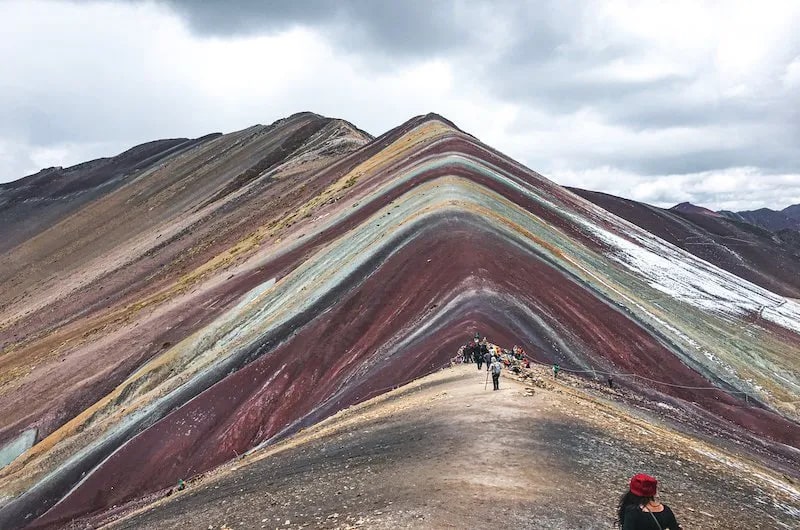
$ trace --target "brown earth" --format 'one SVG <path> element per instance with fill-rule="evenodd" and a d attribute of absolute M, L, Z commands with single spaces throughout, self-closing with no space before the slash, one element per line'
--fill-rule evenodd
<path fill-rule="evenodd" d="M 486 375 L 470 365 L 447 369 L 344 411 L 284 441 L 251 454 L 191 482 L 187 490 L 162 498 L 147 506 L 125 506 L 91 519 L 73 523 L 72 528 L 154 529 L 169 528 L 438 528 L 611 528 L 615 503 L 632 474 L 643 471 L 659 477 L 661 499 L 672 507 L 685 528 L 794 528 L 800 511 L 800 495 L 789 479 L 766 469 L 747 456 L 727 450 L 691 434 L 677 431 L 660 417 L 625 403 L 626 392 L 608 390 L 567 375 L 554 382 L 537 366 L 526 381 L 504 373 L 499 393 L 484 389 Z"/>

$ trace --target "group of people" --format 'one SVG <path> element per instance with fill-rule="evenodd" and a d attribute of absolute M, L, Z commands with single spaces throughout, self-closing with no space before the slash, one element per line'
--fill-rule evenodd
<path fill-rule="evenodd" d="M 530 368 L 531 362 L 522 347 L 515 345 L 511 350 L 503 349 L 492 343 L 485 337 L 481 338 L 480 334 L 476 332 L 472 340 L 460 347 L 455 358 L 451 359 L 452 364 L 475 363 L 480 371 L 485 364 L 487 371 L 491 371 L 490 366 L 494 359 L 498 359 L 502 366 L 519 374 L 522 368 Z M 562 367 L 555 362 L 552 366 L 552 378 L 557 380 Z M 607 382 L 609 389 L 614 389 L 614 380 L 611 374 L 607 374 Z"/>
<path fill-rule="evenodd" d="M 486 370 L 491 374 L 493 382 L 493 390 L 499 390 L 499 380 L 503 367 L 519 373 L 522 366 L 530 369 L 530 362 L 522 348 L 516 345 L 510 350 L 503 349 L 492 343 L 485 337 L 481 338 L 480 334 L 476 333 L 472 340 L 459 348 L 457 356 L 452 362 L 461 363 L 476 363 L 478 370 L 482 370 L 485 364 Z"/>
<path fill-rule="evenodd" d="M 616 525 L 623 530 L 680 530 L 681 528 L 669 506 L 661 503 L 657 498 L 657 481 L 654 477 L 644 474 L 637 474 L 631 478 L 628 491 L 621 497 L 617 510 Z M 522 366 L 530 368 L 530 361 L 522 348 L 516 345 L 510 350 L 504 350 L 493 344 L 486 338 L 477 333 L 470 342 L 460 347 L 454 362 L 465 363 L 475 363 L 480 371 L 486 364 L 486 370 L 491 374 L 493 382 L 493 390 L 499 390 L 499 379 L 503 367 L 517 371 Z M 557 378 L 561 367 L 557 363 L 552 366 L 553 378 Z M 613 388 L 613 380 L 609 374 L 608 381 L 609 387 Z"/>
<path fill-rule="evenodd" d="M 481 338 L 479 333 L 476 333 L 474 337 L 470 342 L 459 348 L 458 356 L 461 362 L 466 363 L 476 363 L 479 370 L 490 361 L 492 354 L 490 351 L 490 345 L 486 337 Z M 494 345 L 491 345 L 494 351 Z"/>

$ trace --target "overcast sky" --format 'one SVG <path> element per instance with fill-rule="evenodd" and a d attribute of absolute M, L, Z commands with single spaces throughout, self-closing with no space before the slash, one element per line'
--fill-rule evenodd
<path fill-rule="evenodd" d="M 436 111 L 489 144 L 557 182 L 611 193 L 667 207 L 686 200 L 717 209 L 782 208 L 800 199 L 800 2 L 677 2 L 532 2 L 408 1 L 212 1 L 198 0 L 60 2 L 0 0 L 0 182 L 14 180 L 48 166 L 66 166 L 93 158 L 112 155 L 141 142 L 167 137 L 194 137 L 215 131 L 229 132 L 305 110 L 346 119 L 376 136 L 418 114 Z"/>

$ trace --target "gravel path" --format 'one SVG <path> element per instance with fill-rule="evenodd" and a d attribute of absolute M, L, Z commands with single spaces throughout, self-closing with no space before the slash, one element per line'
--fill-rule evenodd
<path fill-rule="evenodd" d="M 782 494 L 757 477 L 752 462 L 726 454 L 730 461 L 721 464 L 719 449 L 627 414 L 624 409 L 595 399 L 580 390 L 542 378 L 532 384 L 503 376 L 499 393 L 484 389 L 485 375 L 471 366 L 460 366 L 433 375 L 341 413 L 281 443 L 246 458 L 192 484 L 185 490 L 109 524 L 113 529 L 199 528 L 203 529 L 272 528 L 612 528 L 614 504 L 630 475 L 643 470 L 660 478 L 662 500 L 672 506 L 685 528 L 792 528 L 792 517 L 800 514 L 800 501 Z M 97 519 L 74 527 L 85 528 L 100 524 Z"/>

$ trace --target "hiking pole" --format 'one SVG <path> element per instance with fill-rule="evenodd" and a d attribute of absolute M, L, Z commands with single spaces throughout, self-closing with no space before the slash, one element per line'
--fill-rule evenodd
<path fill-rule="evenodd" d="M 485 390 L 486 390 L 488 385 L 489 371 L 488 369 L 487 371 L 485 385 L 484 391 Z"/>

